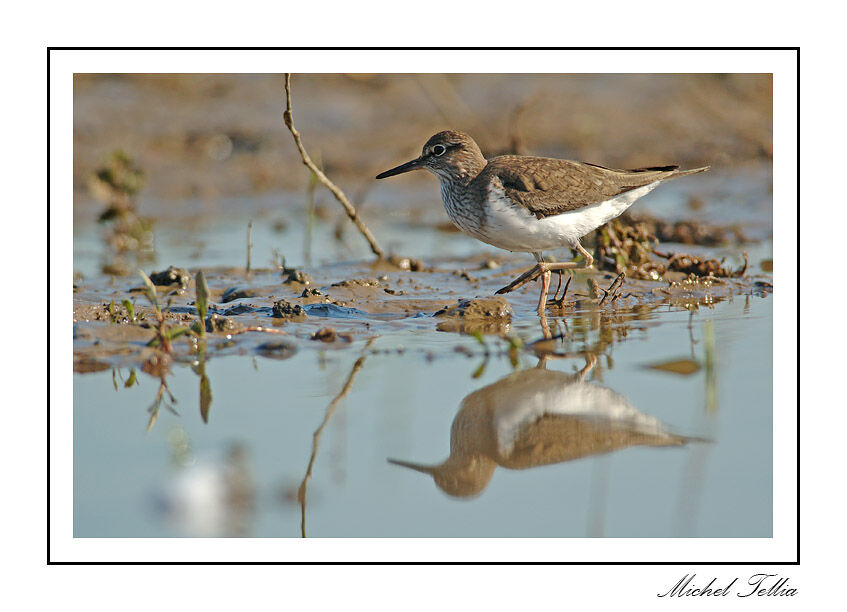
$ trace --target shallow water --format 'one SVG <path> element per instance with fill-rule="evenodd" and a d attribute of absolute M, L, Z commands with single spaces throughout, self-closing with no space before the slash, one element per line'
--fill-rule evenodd
<path fill-rule="evenodd" d="M 252 265 L 257 268 L 269 267 L 276 251 L 289 266 L 322 265 L 339 261 L 356 261 L 372 257 L 368 247 L 340 212 L 340 208 L 330 195 L 318 190 L 314 201 L 331 216 L 327 221 L 313 221 L 311 233 L 307 232 L 305 197 L 301 194 L 280 193 L 249 197 L 171 202 L 140 198 L 139 214 L 155 218 L 155 258 L 150 265 L 164 268 L 170 265 L 191 267 L 244 266 L 246 261 L 247 226 L 251 219 Z M 768 168 L 753 168 L 735 172 L 725 170 L 669 183 L 636 203 L 631 210 L 655 215 L 671 221 L 688 219 L 710 224 L 740 224 L 748 236 L 757 242 L 744 246 L 754 267 L 762 259 L 772 257 L 772 200 L 770 192 L 771 174 Z M 427 260 L 451 260 L 484 253 L 498 259 L 511 258 L 528 266 L 533 262 L 529 255 L 510 254 L 457 232 L 436 231 L 438 224 L 451 225 L 440 201 L 437 181 L 432 180 L 410 186 L 383 182 L 369 194 L 360 212 L 387 251 Z M 87 278 L 98 276 L 103 252 L 99 227 L 94 222 L 95 210 L 77 216 L 74 227 L 74 270 Z M 702 194 L 707 204 L 696 210 L 685 204 L 690 193 Z M 734 262 L 740 261 L 739 249 L 718 253 Z M 342 240 L 337 240 L 334 234 L 338 224 L 342 230 Z M 564 258 L 571 255 L 565 248 L 556 254 Z M 688 251 L 697 252 L 697 247 L 685 246 Z"/>
<path fill-rule="evenodd" d="M 708 290 L 679 302 L 655 300 L 610 310 L 582 304 L 548 319 L 564 336 L 554 349 L 565 358 L 550 358 L 549 351 L 509 353 L 506 341 L 437 331 L 434 305 L 409 314 L 368 310 L 368 302 L 346 308 L 317 303 L 308 306 L 309 323 L 287 323 L 288 336 L 214 334 L 205 362 L 183 350 L 165 378 L 175 411 L 162 404 L 152 425 L 150 409 L 162 382 L 128 358 L 109 361 L 116 368 L 74 375 L 74 536 L 79 537 L 219 536 L 308 537 L 386 536 L 527 537 L 769 537 L 772 533 L 772 295 L 748 287 L 737 290 Z M 161 217 L 156 228 L 157 261 L 144 268 L 244 266 L 247 221 L 253 218 L 253 266 L 267 268 L 274 248 L 315 277 L 315 285 L 335 294 L 334 280 L 366 276 L 359 262 L 368 256 L 360 238 L 347 227 L 343 241 L 333 239 L 333 222 L 316 222 L 308 258 L 301 205 L 285 218 L 288 227 L 274 229 L 280 204 L 300 201 L 291 195 L 233 200 L 198 218 L 184 212 L 204 209 L 202 203 L 180 203 L 181 217 Z M 503 270 L 471 272 L 481 284 L 470 285 L 450 274 L 495 255 L 506 267 L 530 263 L 457 234 L 434 229 L 445 218 L 433 186 L 425 193 L 386 190 L 373 195 L 369 219 L 389 249 L 439 265 L 412 297 L 434 302 L 490 294 Z M 712 222 L 739 223 L 760 242 L 742 246 L 750 254 L 751 274 L 761 274 L 758 261 L 772 259 L 769 176 L 702 182 L 696 187 L 708 196 L 708 209 L 679 213 L 683 192 L 669 186 L 644 200 L 645 209 L 672 218 L 711 218 Z M 74 228 L 75 269 L 81 274 L 78 296 L 105 303 L 139 283 L 135 278 L 109 281 L 97 273 L 101 248 L 97 226 L 81 220 Z M 534 285 L 508 297 L 515 311 L 505 330 L 527 344 L 541 337 Z M 280 282 L 277 271 L 259 270 L 251 283 L 266 289 L 249 316 L 269 322 L 267 294 Z M 351 334 L 350 341 L 325 344 L 307 338 L 324 324 Z M 451 455 L 451 428 L 456 422 L 452 462 L 435 475 L 390 463 L 389 459 L 426 466 L 441 464 Z M 95 321 L 75 324 L 75 348 L 91 342 L 85 335 L 110 323 Z M 739 261 L 740 248 L 684 249 Z M 212 291 L 236 284 L 230 273 L 209 273 Z M 695 371 L 684 374 L 648 367 L 676 361 Z M 402 197 L 423 204 L 400 210 L 392 207 Z M 276 350 L 260 347 L 280 340 Z"/>
<path fill-rule="evenodd" d="M 481 375 L 472 377 L 484 360 L 475 339 L 451 334 L 404 332 L 382 336 L 370 347 L 346 397 L 340 401 L 323 430 L 306 495 L 305 534 L 316 537 L 369 536 L 725 536 L 770 537 L 772 526 L 772 403 L 771 298 L 740 297 L 696 313 L 690 333 L 686 311 L 654 313 L 645 323 L 662 323 L 633 333 L 610 352 L 615 366 L 609 369 L 604 356 L 586 378 L 586 383 L 618 392 L 635 409 L 666 424 L 671 432 L 711 440 L 667 448 L 636 446 L 550 465 L 512 471 L 499 466 L 477 498 L 452 498 L 437 488 L 430 476 L 387 463 L 389 458 L 425 464 L 438 464 L 449 456 L 450 427 L 464 397 L 514 372 L 507 357 L 491 357 Z M 302 351 L 287 360 L 233 356 L 210 359 L 204 368 L 214 397 L 207 424 L 200 419 L 199 376 L 186 366 L 176 367 L 167 381 L 181 416 L 162 410 L 149 435 L 144 431 L 159 381 L 140 373 L 137 386 L 114 389 L 111 371 L 74 376 L 74 536 L 252 535 L 257 536 L 299 536 L 303 527 L 296 492 L 307 470 L 315 431 L 324 419 L 331 399 L 340 392 L 364 345 L 359 342 L 345 351 Z M 233 444 L 243 448 L 253 504 L 240 509 L 217 497 L 198 466 L 222 466 Z M 691 332 L 696 360 L 705 362 L 704 330 L 713 329 L 715 357 L 713 374 L 705 368 L 688 377 L 644 367 L 649 364 L 689 355 Z M 582 358 L 548 361 L 548 370 L 573 374 L 586 364 Z M 183 438 L 191 448 L 182 466 L 173 459 Z M 534 356 L 521 355 L 519 373 L 537 365 Z M 454 351 L 456 346 L 466 346 L 472 357 Z M 179 486 L 182 492 L 169 496 L 168 489 Z M 430 352 L 438 356 L 429 361 L 422 356 Z"/>

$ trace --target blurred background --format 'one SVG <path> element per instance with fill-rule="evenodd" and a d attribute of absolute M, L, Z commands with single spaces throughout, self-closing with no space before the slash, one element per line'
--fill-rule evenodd
<path fill-rule="evenodd" d="M 370 182 L 378 172 L 417 155 L 428 137 L 441 129 L 461 129 L 473 135 L 487 156 L 510 152 L 577 159 L 614 167 L 634 167 L 672 163 L 720 167 L 769 164 L 772 154 L 772 78 L 766 74 L 698 75 L 685 74 L 527 75 L 295 75 L 292 82 L 295 120 L 309 152 L 319 156 L 328 174 L 353 192 Z M 74 82 L 74 213 L 84 215 L 90 202 L 87 179 L 115 147 L 128 151 L 148 175 L 144 194 L 157 198 L 214 198 L 304 188 L 309 179 L 283 123 L 284 97 L 282 75 L 244 74 L 213 75 L 76 75 Z M 415 173 L 406 180 L 425 181 L 424 173 Z"/>

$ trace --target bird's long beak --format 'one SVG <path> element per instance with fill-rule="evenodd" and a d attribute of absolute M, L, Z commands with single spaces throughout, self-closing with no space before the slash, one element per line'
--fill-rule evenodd
<path fill-rule="evenodd" d="M 386 178 L 411 171 L 418 169 L 424 166 L 426 158 L 422 156 L 381 173 L 376 176 L 376 179 L 381 179 Z"/>
<path fill-rule="evenodd" d="M 388 458 L 388 462 L 397 465 L 411 469 L 420 472 L 427 474 L 432 475 L 436 466 L 426 466 L 422 465 Z"/>

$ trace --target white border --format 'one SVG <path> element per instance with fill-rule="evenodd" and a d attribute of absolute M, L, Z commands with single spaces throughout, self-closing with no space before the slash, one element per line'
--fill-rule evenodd
<path fill-rule="evenodd" d="M 790 290 L 797 273 L 792 247 L 797 231 L 796 175 L 797 163 L 797 82 L 795 54 L 787 51 L 390 51 L 207 51 L 185 52 L 145 51 L 54 51 L 51 55 L 50 145 L 51 217 L 50 288 L 58 306 L 51 309 L 51 415 L 51 560 L 56 561 L 587 561 L 756 561 L 790 561 L 796 556 L 796 510 L 797 320 Z M 782 356 L 774 365 L 774 475 L 774 539 L 323 539 L 299 541 L 295 539 L 197 540 L 175 539 L 72 539 L 72 408 L 70 404 L 72 377 L 68 356 L 73 352 L 67 328 L 67 309 L 59 306 L 68 294 L 68 281 L 72 276 L 72 73 L 79 72 L 285 72 L 618 72 L 774 72 L 774 246 L 779 262 L 774 283 L 787 289 L 774 295 L 774 354 Z"/>

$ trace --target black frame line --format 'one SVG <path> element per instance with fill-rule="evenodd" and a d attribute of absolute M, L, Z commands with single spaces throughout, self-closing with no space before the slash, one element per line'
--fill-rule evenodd
<path fill-rule="evenodd" d="M 48 390 L 47 418 L 47 565 L 524 565 L 647 566 L 692 565 L 713 566 L 728 565 L 747 566 L 800 565 L 801 540 L 800 465 L 801 424 L 800 399 L 800 291 L 797 295 L 797 524 L 797 559 L 789 561 L 424 561 L 52 561 L 50 555 L 50 395 Z M 82 47 L 53 47 L 47 46 L 47 234 L 48 254 L 47 262 L 48 296 L 50 292 L 50 189 L 51 185 L 50 144 L 51 127 L 50 122 L 50 51 L 347 51 L 543 51 L 792 51 L 796 52 L 797 80 L 797 196 L 797 258 L 801 258 L 800 241 L 800 199 L 801 195 L 800 156 L 800 132 L 801 76 L 800 47 L 543 47 Z M 50 321 L 48 318 L 47 351 L 47 379 L 50 380 Z"/>

